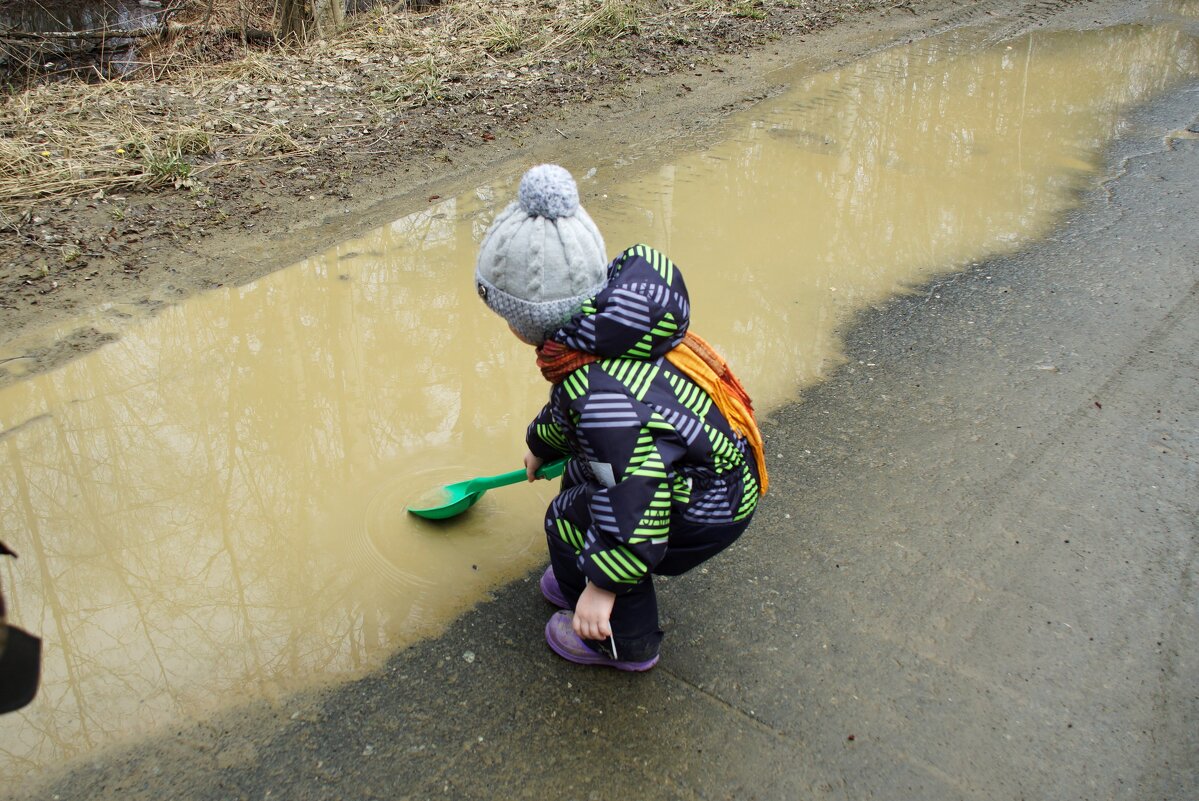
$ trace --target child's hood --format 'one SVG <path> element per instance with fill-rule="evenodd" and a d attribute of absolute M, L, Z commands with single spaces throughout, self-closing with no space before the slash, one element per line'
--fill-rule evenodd
<path fill-rule="evenodd" d="M 553 338 L 569 347 L 605 358 L 653 359 L 662 356 L 681 342 L 689 324 L 689 298 L 681 273 L 671 261 L 659 252 L 644 245 L 637 245 L 624 251 L 609 265 L 607 283 Z"/>

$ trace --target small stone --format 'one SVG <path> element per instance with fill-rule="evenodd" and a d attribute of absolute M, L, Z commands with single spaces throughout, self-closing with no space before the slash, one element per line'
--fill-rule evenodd
<path fill-rule="evenodd" d="M 476 656 L 474 652 L 469 650 L 464 652 L 462 656 L 463 660 L 469 664 L 475 662 Z"/>

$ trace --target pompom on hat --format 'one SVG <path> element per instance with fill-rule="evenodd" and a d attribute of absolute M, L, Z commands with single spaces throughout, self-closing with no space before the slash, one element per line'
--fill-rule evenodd
<path fill-rule="evenodd" d="M 607 264 L 603 239 L 594 222 L 579 203 L 578 188 L 570 173 L 559 165 L 543 164 L 530 169 L 521 180 L 517 200 L 509 205 L 493 221 L 481 243 L 475 274 L 476 288 L 487 306 L 504 318 L 523 339 L 538 345 L 569 319 L 606 284 Z"/>

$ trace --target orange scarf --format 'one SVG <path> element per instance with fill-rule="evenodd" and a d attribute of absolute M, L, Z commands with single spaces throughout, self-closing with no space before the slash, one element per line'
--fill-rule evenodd
<path fill-rule="evenodd" d="M 665 355 L 668 361 L 706 392 L 722 413 L 734 431 L 748 441 L 758 469 L 761 494 L 765 494 L 768 488 L 764 441 L 756 422 L 751 399 L 726 362 L 712 346 L 697 335 L 688 331 L 681 344 Z M 572 349 L 553 340 L 547 340 L 537 351 L 537 364 L 546 380 L 556 384 L 576 369 L 598 360 L 598 356 Z"/>
<path fill-rule="evenodd" d="M 596 355 L 572 349 L 565 345 L 548 338 L 542 345 L 537 348 L 537 364 L 544 378 L 552 384 L 558 384 L 570 373 L 579 368 L 600 359 Z"/>

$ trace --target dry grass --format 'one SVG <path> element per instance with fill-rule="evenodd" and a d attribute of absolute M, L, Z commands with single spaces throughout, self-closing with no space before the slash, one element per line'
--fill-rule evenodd
<path fill-rule="evenodd" d="M 519 20 L 515 20 L 501 15 L 496 15 L 489 20 L 485 22 L 480 31 L 480 44 L 487 53 L 501 55 L 517 52 L 522 49 L 529 40 L 528 34 L 523 30 Z"/>
<path fill-rule="evenodd" d="M 765 3 L 782 3 L 786 0 L 704 0 L 703 4 L 669 8 L 654 4 L 663 0 L 566 0 L 558 4 L 541 0 L 448 0 L 435 12 L 419 13 L 383 9 L 357 17 L 337 37 L 296 48 L 277 46 L 267 50 L 245 50 L 235 59 L 212 67 L 196 60 L 197 45 L 184 34 L 145 57 L 150 67 L 137 79 L 88 85 L 58 84 L 35 87 L 0 99 L 0 226 L 17 227 L 41 201 L 96 193 L 162 187 L 199 189 L 208 170 L 330 145 L 338 130 L 368 123 L 385 124 L 398 110 L 441 103 L 455 77 L 524 73 L 552 63 L 557 70 L 584 63 L 593 49 L 615 40 L 689 19 L 696 22 L 727 16 L 765 13 Z M 325 122 L 321 136 L 302 136 L 300 130 L 313 127 L 313 120 Z"/>
<path fill-rule="evenodd" d="M 94 86 L 54 87 L 31 91 L 8 101 L 0 112 L 0 190 L 5 214 L 18 220 L 36 201 L 139 187 L 194 187 L 199 163 L 214 152 L 215 131 L 221 122 L 230 132 L 242 127 L 243 134 L 225 134 L 223 140 L 241 140 L 243 150 L 250 151 L 261 134 L 256 124 L 251 130 L 237 124 L 240 114 L 214 106 L 197 115 L 174 118 L 162 112 L 163 104 L 149 98 L 144 84 L 115 82 Z"/>
<path fill-rule="evenodd" d="M 639 31 L 641 12 L 635 0 L 601 0 L 595 10 L 585 15 L 571 30 L 572 35 L 583 43 L 605 38 L 614 40 Z"/>

